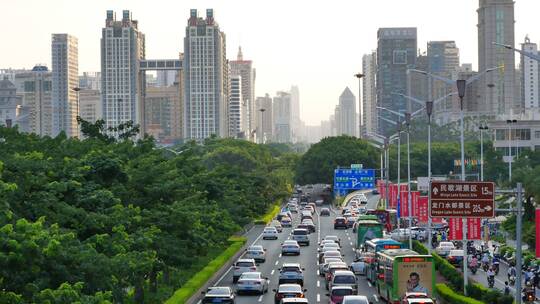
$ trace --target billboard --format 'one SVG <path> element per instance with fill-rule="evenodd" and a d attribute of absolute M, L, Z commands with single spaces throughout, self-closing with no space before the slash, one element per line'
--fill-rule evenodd
<path fill-rule="evenodd" d="M 345 168 L 343 169 L 335 169 L 334 174 L 334 190 L 352 190 L 373 189 L 375 186 L 375 169 L 346 168 Z"/>
<path fill-rule="evenodd" d="M 433 270 L 433 262 L 428 260 L 424 257 L 405 257 L 402 262 L 398 263 L 397 269 L 398 273 L 398 294 L 401 298 L 408 292 L 421 292 L 426 294 L 431 297 L 433 294 L 433 279 L 434 275 Z"/>
<path fill-rule="evenodd" d="M 449 231 L 448 240 L 463 240 L 463 218 L 449 218 Z M 467 218 L 467 240 L 481 240 L 481 233 L 482 235 L 481 226 L 481 218 Z"/>

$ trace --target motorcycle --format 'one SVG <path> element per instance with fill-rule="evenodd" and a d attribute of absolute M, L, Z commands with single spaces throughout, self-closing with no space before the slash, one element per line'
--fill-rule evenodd
<path fill-rule="evenodd" d="M 494 286 L 495 280 L 493 276 L 489 276 L 488 279 L 488 286 L 489 288 L 493 288 Z"/>
<path fill-rule="evenodd" d="M 484 272 L 487 272 L 489 268 L 489 264 L 488 266 L 489 263 L 482 262 L 482 270 L 483 268 Z"/>
<path fill-rule="evenodd" d="M 510 275 L 508 279 L 510 286 L 514 286 L 516 281 L 516 277 L 512 275 L 511 277 Z"/>
<path fill-rule="evenodd" d="M 478 267 L 479 266 L 469 266 L 470 269 L 473 275 L 475 275 L 477 273 Z"/>
<path fill-rule="evenodd" d="M 494 262 L 493 264 L 495 275 L 498 275 L 499 271 L 499 262 Z"/>
<path fill-rule="evenodd" d="M 534 290 L 529 290 L 531 291 L 525 291 L 523 296 L 522 298 L 524 303 L 534 303 L 536 299 L 535 295 Z"/>

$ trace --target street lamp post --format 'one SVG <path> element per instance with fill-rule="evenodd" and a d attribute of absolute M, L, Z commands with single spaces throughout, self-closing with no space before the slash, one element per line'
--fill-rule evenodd
<path fill-rule="evenodd" d="M 426 104 L 426 111 L 428 119 L 428 178 L 429 184 L 431 181 L 432 172 L 431 169 L 431 118 L 433 107 L 433 101 L 427 101 Z M 428 216 L 428 254 L 431 254 L 432 246 L 432 230 L 431 232 L 432 221 L 430 216 Z M 431 195 L 429 191 L 429 196 Z M 432 197 L 429 197 L 429 201 L 430 199 Z"/>
<path fill-rule="evenodd" d="M 513 119 L 514 120 L 507 120 L 508 128 L 508 171 L 509 181 L 511 184 L 512 178 L 512 164 L 513 160 L 512 153 L 512 131 L 511 124 L 516 123 L 517 123 L 517 120 Z"/>
<path fill-rule="evenodd" d="M 76 112 L 77 110 L 77 116 L 80 116 L 80 96 L 79 94 L 82 89 L 79 87 L 75 87 L 71 89 L 76 92 L 77 100 L 77 107 Z M 80 135 L 78 129 L 79 131 L 78 123 L 77 126 L 77 136 L 79 136 Z M 73 133 L 75 133 L 74 131 Z"/>
<path fill-rule="evenodd" d="M 264 144 L 264 113 L 266 109 L 262 108 L 258 110 L 261 112 L 261 130 L 260 134 L 261 138 L 261 143 Z"/>
<path fill-rule="evenodd" d="M 480 180 L 483 181 L 484 179 L 484 167 L 483 148 L 483 131 L 489 129 L 487 125 L 482 125 L 479 127 L 480 133 L 481 151 L 480 170 Z"/>
<path fill-rule="evenodd" d="M 409 248 L 412 249 L 412 230 L 411 232 L 412 224 L 412 213 L 411 190 L 411 183 L 410 160 L 410 126 L 411 114 L 409 113 L 405 113 L 405 121 L 407 129 L 407 159 L 408 183 L 407 188 L 408 186 L 407 197 L 408 204 L 407 206 L 408 210 L 409 234 Z"/>
<path fill-rule="evenodd" d="M 359 92 L 358 98 L 359 104 L 359 111 L 360 115 L 359 116 L 359 120 L 358 124 L 359 126 L 359 130 L 358 137 L 361 138 L 362 138 L 362 130 L 363 110 L 362 104 L 361 85 L 361 77 L 362 79 L 365 75 L 361 73 L 358 73 L 354 75 L 354 77 L 358 78 Z"/>

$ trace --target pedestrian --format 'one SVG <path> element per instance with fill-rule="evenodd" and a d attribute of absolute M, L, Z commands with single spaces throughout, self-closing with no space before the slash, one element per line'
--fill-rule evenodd
<path fill-rule="evenodd" d="M 437 234 L 435 233 L 433 234 L 432 235 L 432 244 L 433 248 L 437 247 Z"/>
<path fill-rule="evenodd" d="M 508 281 L 505 281 L 504 295 L 510 295 L 510 289 Z"/>

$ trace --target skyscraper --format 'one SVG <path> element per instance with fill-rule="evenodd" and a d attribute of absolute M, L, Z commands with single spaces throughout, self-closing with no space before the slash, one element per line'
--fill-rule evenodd
<path fill-rule="evenodd" d="M 255 107 L 257 118 L 257 131 L 256 135 L 258 139 L 257 142 L 260 143 L 265 143 L 273 139 L 274 125 L 273 108 L 272 99 L 269 94 L 265 94 L 265 97 L 256 97 L 256 107 Z"/>
<path fill-rule="evenodd" d="M 206 19 L 199 18 L 196 9 L 191 9 L 184 41 L 184 77 L 185 81 L 184 138 L 202 140 L 214 134 L 225 138 L 228 134 L 227 116 L 228 92 L 229 88 L 228 79 L 228 68 L 226 56 L 226 43 L 225 34 L 220 31 L 219 25 L 215 22 L 212 8 L 206 10 Z"/>
<path fill-rule="evenodd" d="M 521 75 L 521 94 L 523 101 L 524 109 L 538 108 L 540 107 L 539 100 L 539 65 L 537 61 L 523 55 L 521 55 L 521 61 L 520 65 Z M 532 43 L 527 36 L 521 46 L 521 50 L 534 55 L 539 55 L 538 48 L 536 43 Z"/>
<path fill-rule="evenodd" d="M 106 123 L 106 127 L 115 127 L 125 122 L 132 121 L 137 124 L 143 124 L 144 107 L 142 104 L 141 94 L 144 89 L 143 85 L 144 81 L 139 76 L 139 61 L 145 58 L 145 41 L 144 34 L 138 30 L 138 21 L 132 19 L 130 11 L 124 10 L 122 15 L 122 19 L 117 22 L 115 12 L 108 10 L 105 26 L 102 30 L 101 47 L 101 67 L 102 85 L 103 117 Z"/>
<path fill-rule="evenodd" d="M 52 34 L 52 99 L 53 131 L 53 136 L 55 136 L 63 130 L 68 137 L 79 136 L 79 131 L 78 124 L 76 119 L 79 114 L 79 102 L 77 94 L 73 89 L 79 87 L 78 68 L 78 41 L 76 37 L 66 34 Z"/>
<path fill-rule="evenodd" d="M 273 100 L 273 105 L 274 127 L 275 128 L 274 135 L 275 140 L 279 143 L 288 143 L 292 142 L 292 133 L 291 129 L 292 125 L 291 106 L 291 96 L 289 92 L 279 91 L 276 95 Z"/>
<path fill-rule="evenodd" d="M 339 116 L 336 112 L 336 120 L 339 125 L 339 131 L 338 135 L 342 135 L 357 136 L 357 132 L 358 130 L 357 126 L 356 99 L 354 95 L 347 86 L 342 93 L 339 98 Z"/>
<path fill-rule="evenodd" d="M 228 110 L 229 110 L 228 117 L 228 131 L 229 137 L 238 138 L 243 138 L 248 134 L 245 134 L 246 130 L 244 124 L 246 117 L 245 109 L 243 106 L 243 101 L 241 92 L 242 86 L 242 77 L 238 75 L 234 76 L 231 76 L 230 81 L 229 101 Z"/>
<path fill-rule="evenodd" d="M 370 54 L 364 55 L 362 59 L 362 73 L 365 75 L 362 79 L 362 95 L 363 110 L 362 114 L 363 118 L 362 133 L 360 136 L 365 137 L 370 133 L 377 133 L 377 113 L 376 109 L 377 103 L 376 78 L 377 69 L 376 62 L 377 56 L 375 51 Z"/>
<path fill-rule="evenodd" d="M 250 60 L 244 60 L 241 47 L 238 48 L 237 60 L 232 60 L 229 62 L 230 68 L 230 76 L 241 76 L 242 82 L 241 92 L 243 105 L 245 112 L 245 121 L 246 137 L 253 141 L 251 134 L 256 127 L 256 120 L 257 110 L 255 106 L 255 89 L 256 71 L 253 67 L 253 62 Z"/>
<path fill-rule="evenodd" d="M 417 55 L 417 28 L 379 28 L 377 35 L 378 40 L 377 53 L 377 75 L 376 79 L 377 95 L 377 105 L 395 111 L 400 111 L 405 112 L 407 109 L 407 101 L 394 93 L 407 94 L 407 69 L 411 68 L 415 68 Z M 378 118 L 379 133 L 387 135 L 396 128 L 384 120 Z M 397 120 L 394 114 L 379 110 L 378 117 L 382 116 L 390 120 Z"/>
<path fill-rule="evenodd" d="M 296 142 L 300 139 L 301 129 L 302 123 L 300 117 L 300 95 L 298 86 L 294 85 L 290 88 L 291 100 L 291 113 L 292 133 L 293 141 Z"/>
<path fill-rule="evenodd" d="M 494 67 L 504 66 L 504 68 L 493 72 L 488 73 L 480 80 L 482 84 L 481 96 L 483 96 L 483 102 L 479 106 L 478 111 L 491 115 L 510 113 L 511 110 L 520 110 L 521 101 L 516 99 L 515 91 L 515 57 L 514 52 L 509 51 L 499 46 L 493 45 L 493 42 L 514 46 L 515 41 L 514 36 L 514 0 L 479 0 L 478 19 L 478 47 L 479 73 Z"/>
<path fill-rule="evenodd" d="M 449 75 L 458 67 L 460 63 L 459 50 L 456 45 L 455 41 L 429 41 L 427 45 L 428 69 L 430 73 L 435 73 L 441 75 Z"/>

